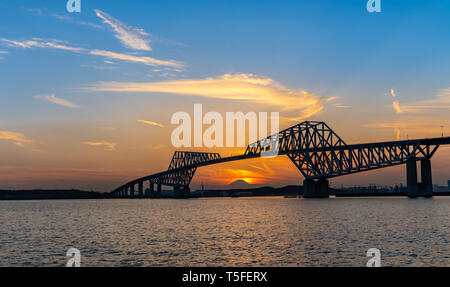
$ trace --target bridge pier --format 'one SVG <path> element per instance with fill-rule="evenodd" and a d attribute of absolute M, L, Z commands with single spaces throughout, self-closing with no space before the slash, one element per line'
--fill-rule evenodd
<path fill-rule="evenodd" d="M 419 187 L 417 177 L 417 167 L 416 160 L 417 159 L 413 158 L 408 160 L 406 164 L 407 166 L 407 193 L 408 197 L 413 198 L 418 197 L 418 193 Z"/>
<path fill-rule="evenodd" d="M 143 181 L 140 181 L 138 184 L 138 198 L 143 198 Z"/>
<path fill-rule="evenodd" d="M 303 198 L 328 198 L 330 194 L 329 193 L 329 183 L 327 179 L 323 178 L 316 181 L 312 179 L 306 179 L 304 180 L 303 189 Z"/>
<path fill-rule="evenodd" d="M 421 195 L 422 196 L 427 197 L 431 197 L 433 196 L 432 175 L 431 167 L 431 163 L 430 159 L 422 159 L 421 162 L 421 181 L 422 181 L 419 187 L 419 191 Z"/>
<path fill-rule="evenodd" d="M 130 193 L 129 197 L 132 198 L 134 198 L 135 194 L 135 184 L 132 184 L 130 187 Z"/>
<path fill-rule="evenodd" d="M 157 185 L 156 198 L 161 198 L 162 194 L 162 184 L 158 183 Z"/>
<path fill-rule="evenodd" d="M 432 180 L 431 163 L 430 159 L 423 159 L 419 162 L 421 162 L 421 176 L 422 182 L 418 184 L 417 173 L 417 166 L 416 159 L 412 158 L 407 161 L 407 193 L 408 197 L 412 198 L 421 197 L 432 197 L 433 195 Z"/>
<path fill-rule="evenodd" d="M 190 188 L 188 187 L 181 187 L 177 186 L 175 187 L 174 188 L 174 197 L 178 199 L 185 199 L 190 197 Z"/>
<path fill-rule="evenodd" d="M 157 189 L 155 192 L 155 184 L 151 182 L 150 183 L 150 197 L 153 198 L 161 198 L 162 192 L 162 188 L 161 184 L 159 184 L 157 185 Z"/>

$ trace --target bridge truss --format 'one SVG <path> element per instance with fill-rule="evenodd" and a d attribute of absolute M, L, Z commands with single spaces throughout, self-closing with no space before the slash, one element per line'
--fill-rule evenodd
<path fill-rule="evenodd" d="M 347 145 L 325 122 L 305 121 L 249 145 L 243 155 L 223 158 L 217 153 L 211 153 L 176 151 L 167 171 L 162 172 L 141 178 L 128 183 L 113 191 L 115 194 L 130 190 L 134 191 L 134 185 L 139 184 L 140 193 L 142 193 L 142 181 L 149 181 L 153 191 L 153 184 L 163 185 L 172 186 L 177 189 L 184 189 L 189 190 L 189 186 L 198 167 L 232 161 L 276 155 L 287 155 L 308 182 L 316 180 L 325 180 L 329 178 L 375 169 L 408 163 L 408 170 L 413 168 L 411 162 L 422 161 L 422 174 L 429 174 L 430 179 L 427 185 L 431 185 L 431 166 L 429 162 L 441 144 L 450 144 L 450 137 L 372 143 Z M 408 172 L 410 185 L 414 183 L 414 172 Z M 417 184 L 417 174 L 415 180 Z"/>

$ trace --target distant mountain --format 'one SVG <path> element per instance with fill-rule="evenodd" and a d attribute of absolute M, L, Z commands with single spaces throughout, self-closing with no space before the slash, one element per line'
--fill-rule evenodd
<path fill-rule="evenodd" d="M 251 184 L 245 181 L 246 180 L 239 179 L 229 184 L 224 186 L 223 189 L 228 189 L 226 190 L 233 189 L 246 189 L 257 188 L 262 186 L 264 185 L 258 184 Z"/>

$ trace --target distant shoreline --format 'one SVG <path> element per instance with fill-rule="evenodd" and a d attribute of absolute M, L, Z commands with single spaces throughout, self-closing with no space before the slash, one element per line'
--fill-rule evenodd
<path fill-rule="evenodd" d="M 17 200 L 58 200 L 91 199 L 102 199 L 113 198 L 109 193 L 103 193 L 91 191 L 74 190 L 47 190 L 38 189 L 34 190 L 0 190 L 0 201 Z"/>
<path fill-rule="evenodd" d="M 47 190 L 38 189 L 34 190 L 0 190 L 0 201 L 25 200 L 68 200 L 91 199 L 118 199 L 109 193 L 103 193 L 92 191 L 74 190 Z M 268 187 L 262 187 L 246 189 L 213 190 L 195 191 L 191 193 L 191 198 L 213 198 L 236 197 L 253 197 L 276 196 L 282 196 L 290 198 L 302 195 L 303 186 L 287 186 L 278 188 Z M 402 191 L 360 191 L 352 191 L 335 189 L 331 189 L 329 195 L 339 197 L 384 197 L 407 196 L 406 192 Z M 433 196 L 450 196 L 450 191 L 448 192 L 435 192 Z M 170 195 L 166 195 L 162 198 L 174 198 Z"/>

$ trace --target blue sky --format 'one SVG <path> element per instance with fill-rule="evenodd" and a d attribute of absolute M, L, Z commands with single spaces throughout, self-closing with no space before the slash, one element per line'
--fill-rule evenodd
<path fill-rule="evenodd" d="M 268 111 L 278 104 L 284 118 L 296 117 L 326 121 L 349 142 L 380 140 L 396 138 L 439 136 L 441 124 L 450 128 L 450 52 L 449 45 L 450 19 L 450 1 L 397 1 L 381 0 L 382 13 L 367 13 L 365 0 L 335 1 L 111 1 L 82 0 L 82 13 L 67 13 L 65 1 L 0 0 L 0 131 L 22 136 L 18 145 L 7 139 L 0 140 L 1 153 L 5 155 L 4 172 L 23 174 L 29 169 L 40 171 L 47 169 L 57 170 L 76 166 L 81 170 L 79 177 L 66 179 L 61 185 L 75 185 L 85 181 L 84 187 L 94 182 L 109 182 L 109 178 L 121 173 L 120 169 L 105 173 L 92 180 L 81 172 L 88 167 L 99 170 L 107 166 L 123 164 L 128 177 L 136 173 L 143 174 L 165 168 L 171 151 L 169 146 L 164 154 L 156 147 L 168 145 L 170 133 L 170 115 L 179 110 L 191 111 L 194 103 L 203 102 L 209 110 L 229 111 L 258 109 Z M 252 104 L 230 100 L 225 95 L 205 96 L 213 78 L 214 84 L 226 90 L 230 83 L 249 84 L 249 80 L 264 78 L 282 86 L 281 92 L 304 91 L 311 95 L 307 104 L 302 95 L 298 96 L 299 103 L 293 111 L 281 103 L 266 104 L 273 98 L 252 99 Z M 124 87 L 125 83 L 148 83 L 143 91 L 124 93 L 110 90 L 113 81 Z M 167 129 L 149 129 L 135 122 L 140 119 L 162 123 Z M 94 148 L 106 146 L 85 146 L 85 142 L 114 143 L 114 153 Z M 195 87 L 206 91 L 195 94 L 186 92 L 188 80 L 197 80 Z M 449 170 L 440 168 L 437 180 L 444 182 Z M 159 160 L 149 166 L 149 159 L 161 156 Z M 278 89 L 274 84 L 256 88 Z M 96 183 L 94 187 L 110 187 L 105 183 Z M 49 185 L 53 183 L 42 179 L 38 184 Z M 122 35 L 115 30 L 114 25 L 125 31 Z M 176 88 L 166 84 L 177 80 Z M 385 183 L 395 183 L 397 179 L 391 178 Z M 443 151 L 444 158 L 450 158 L 447 151 Z M 7 186 L 14 186 L 13 177 Z M 101 159 L 94 164 L 91 158 Z"/>

